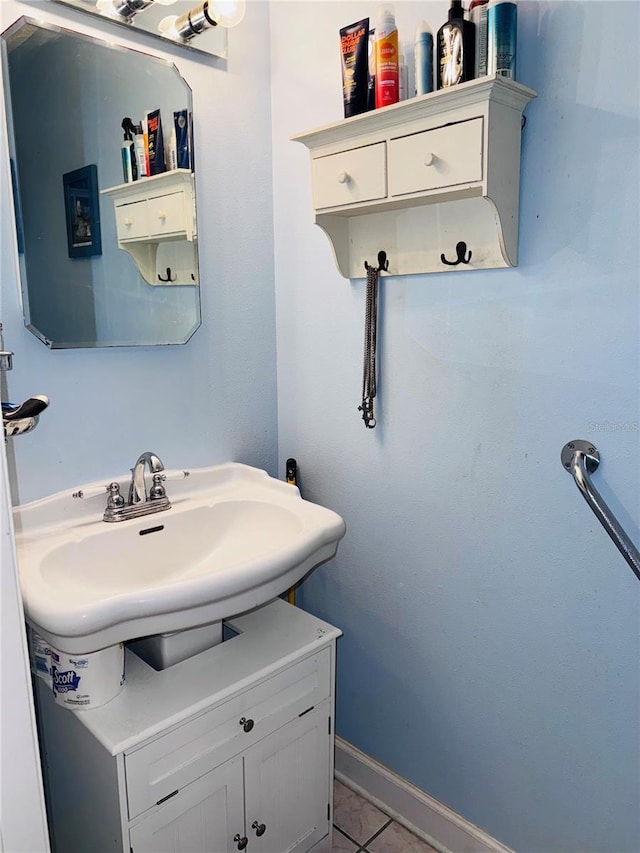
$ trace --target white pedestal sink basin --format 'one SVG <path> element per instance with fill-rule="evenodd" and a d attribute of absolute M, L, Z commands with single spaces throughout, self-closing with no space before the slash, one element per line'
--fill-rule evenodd
<path fill-rule="evenodd" d="M 302 499 L 297 488 L 268 476 L 265 472 L 235 462 L 191 471 L 187 479 L 166 483 L 172 508 L 157 514 L 109 524 L 101 520 L 106 499 L 73 500 L 71 492 L 62 492 L 14 509 L 19 570 L 26 618 L 56 649 L 69 653 L 89 653 L 129 639 L 192 628 L 220 620 L 264 604 L 303 578 L 311 569 L 334 556 L 346 529 L 343 519 L 334 512 Z M 123 493 L 128 485 L 128 477 L 119 479 Z M 86 493 L 100 484 L 83 487 Z"/>

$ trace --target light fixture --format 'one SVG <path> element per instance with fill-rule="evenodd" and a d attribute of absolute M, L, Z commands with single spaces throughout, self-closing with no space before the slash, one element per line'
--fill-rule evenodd
<path fill-rule="evenodd" d="M 96 5 L 97 10 L 103 15 L 130 23 L 137 14 L 151 5 L 155 3 L 159 5 L 171 5 L 177 0 L 97 0 Z"/>
<path fill-rule="evenodd" d="M 159 25 L 158 29 L 164 36 L 177 40 L 187 41 L 209 28 L 219 26 L 229 28 L 237 25 L 243 20 L 246 9 L 246 0 L 206 0 L 179 17 L 174 15 L 163 18 Z"/>

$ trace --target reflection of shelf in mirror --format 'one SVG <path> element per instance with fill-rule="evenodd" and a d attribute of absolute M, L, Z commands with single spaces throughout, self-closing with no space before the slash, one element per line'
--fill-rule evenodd
<path fill-rule="evenodd" d="M 114 203 L 118 246 L 132 257 L 141 275 L 150 285 L 192 285 L 198 283 L 196 240 L 197 234 L 194 183 L 194 176 L 190 170 L 179 169 L 102 190 L 101 194 L 113 199 Z M 159 257 L 158 248 L 165 243 L 169 244 Z M 167 263 L 167 257 L 173 258 L 173 263 Z"/>

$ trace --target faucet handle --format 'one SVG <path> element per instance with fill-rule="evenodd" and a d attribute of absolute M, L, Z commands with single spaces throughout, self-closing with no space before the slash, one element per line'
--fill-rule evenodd
<path fill-rule="evenodd" d="M 169 481 L 185 479 L 190 476 L 190 472 L 187 470 L 164 470 L 159 475 L 162 481 Z"/>
<path fill-rule="evenodd" d="M 72 493 L 72 497 L 75 499 L 89 499 L 103 495 L 107 492 L 109 492 L 110 486 L 105 484 L 105 485 L 98 486 L 90 489 L 80 489 Z"/>
<path fill-rule="evenodd" d="M 109 495 L 106 509 L 118 509 L 124 506 L 125 502 L 120 493 L 120 485 L 116 482 L 111 482 L 107 488 Z"/>
<path fill-rule="evenodd" d="M 153 484 L 149 492 L 149 497 L 150 501 L 166 498 L 166 491 L 162 481 L 164 478 L 160 472 L 153 475 Z"/>

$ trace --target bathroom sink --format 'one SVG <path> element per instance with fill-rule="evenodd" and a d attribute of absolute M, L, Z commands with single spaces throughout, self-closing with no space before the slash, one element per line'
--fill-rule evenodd
<path fill-rule="evenodd" d="M 303 578 L 311 569 L 334 556 L 346 527 L 340 515 L 301 498 L 297 488 L 268 476 L 265 472 L 236 462 L 192 471 L 186 479 L 166 483 L 171 509 L 154 514 L 107 525 L 102 518 L 107 496 L 73 501 L 71 492 L 62 492 L 14 509 L 19 570 L 26 618 L 57 649 L 68 653 L 88 653 L 122 641 L 165 632 L 181 631 L 221 620 L 264 604 Z M 116 478 L 124 492 L 130 477 Z M 101 484 L 93 484 L 82 488 L 88 494 Z"/>

